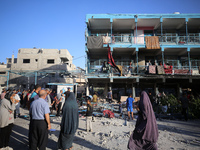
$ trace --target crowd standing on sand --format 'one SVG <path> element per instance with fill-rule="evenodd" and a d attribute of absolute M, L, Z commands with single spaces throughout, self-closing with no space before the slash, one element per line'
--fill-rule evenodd
<path fill-rule="evenodd" d="M 60 132 L 58 140 L 58 149 L 69 150 L 73 149 L 73 141 L 77 128 L 78 130 L 79 122 L 78 104 L 74 94 L 69 87 L 65 93 L 62 89 L 57 93 L 48 88 L 43 90 L 40 85 L 36 85 L 33 91 L 27 90 L 22 91 L 13 89 L 3 89 L 1 94 L 0 107 L 0 150 L 13 150 L 9 145 L 9 140 L 12 130 L 14 123 L 14 118 L 20 117 L 20 107 L 28 109 L 30 117 L 29 132 L 28 136 L 29 138 L 29 150 L 45 150 L 47 145 L 48 139 L 48 130 L 52 130 L 51 128 L 50 115 L 55 109 L 56 113 L 57 111 L 56 116 L 61 116 L 62 118 L 60 126 Z M 152 105 L 155 106 L 153 98 L 150 91 L 149 93 L 142 91 L 140 95 L 140 100 L 137 105 L 133 105 L 134 101 L 134 98 L 132 98 L 132 94 L 130 94 L 126 101 L 126 105 L 128 116 L 128 120 L 134 119 L 133 112 L 133 106 L 137 108 L 138 112 L 138 116 L 134 131 L 130 137 L 129 141 L 127 141 L 128 145 L 128 149 L 134 150 L 143 149 L 147 149 L 156 150 L 157 148 L 156 143 L 158 139 L 158 129 L 155 116 Z M 92 132 L 93 109 L 93 105 L 98 102 L 98 94 L 95 92 L 93 96 L 87 96 L 86 99 L 87 104 L 86 119 L 86 132 Z M 187 116 L 188 100 L 186 94 L 183 94 L 183 96 L 180 100 L 182 107 L 182 112 L 186 120 L 188 119 Z M 111 103 L 113 99 L 111 90 L 107 93 L 108 102 Z M 119 101 L 119 108 L 120 114 L 122 111 L 122 105 Z M 94 100 L 92 105 L 91 100 Z"/>

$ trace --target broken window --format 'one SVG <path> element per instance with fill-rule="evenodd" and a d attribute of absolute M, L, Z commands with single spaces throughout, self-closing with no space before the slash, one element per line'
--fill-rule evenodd
<path fill-rule="evenodd" d="M 23 63 L 30 63 L 30 59 L 23 59 Z"/>
<path fill-rule="evenodd" d="M 48 59 L 47 62 L 47 64 L 54 64 L 54 59 Z"/>

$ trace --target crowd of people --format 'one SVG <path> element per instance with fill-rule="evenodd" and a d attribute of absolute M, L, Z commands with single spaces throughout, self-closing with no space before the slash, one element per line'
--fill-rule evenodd
<path fill-rule="evenodd" d="M 48 88 L 42 89 L 40 85 L 36 85 L 32 91 L 28 90 L 23 90 L 23 91 L 12 89 L 3 89 L 1 94 L 0 107 L 0 150 L 13 150 L 9 145 L 9 140 L 12 130 L 14 123 L 14 118 L 20 117 L 20 107 L 24 108 L 29 110 L 30 120 L 28 138 L 29 136 L 29 149 L 34 150 L 38 149 L 41 150 L 45 150 L 47 145 L 48 139 L 48 130 L 51 130 L 50 114 L 56 111 L 56 116 L 62 116 L 60 132 L 58 140 L 58 149 L 70 150 L 73 148 L 72 144 L 76 131 L 78 128 L 79 121 L 78 104 L 74 94 L 69 87 L 67 91 L 61 90 L 56 94 L 56 92 Z M 158 130 L 154 113 L 152 105 L 153 101 L 153 97 L 151 93 L 147 94 L 144 90 L 140 95 L 140 100 L 136 106 L 138 111 L 138 116 L 135 128 L 132 134 L 128 143 L 128 148 L 132 150 L 137 149 L 157 149 L 156 143 L 158 138 Z M 86 132 L 93 132 L 92 124 L 93 116 L 93 109 L 94 103 L 98 103 L 98 96 L 96 91 L 93 96 L 87 96 L 86 99 L 87 104 L 86 119 Z M 130 94 L 126 101 L 126 105 L 128 113 L 128 120 L 134 119 L 133 112 L 133 108 L 134 98 L 132 98 L 132 94 Z M 186 95 L 184 95 L 180 100 L 184 109 L 182 110 L 186 120 L 187 120 L 186 112 L 187 110 L 187 103 L 188 103 Z M 113 98 L 112 95 L 112 91 L 109 91 L 107 96 L 110 104 Z M 94 100 L 92 105 L 91 100 Z M 120 113 L 123 110 L 119 109 Z M 118 104 L 121 106 L 121 103 Z"/>
<path fill-rule="evenodd" d="M 0 150 L 13 150 L 9 145 L 9 140 L 12 130 L 14 123 L 14 119 L 21 116 L 20 111 L 21 107 L 29 110 L 30 120 L 28 138 L 29 136 L 29 150 L 45 150 L 47 145 L 48 139 L 48 130 L 51 130 L 50 114 L 55 110 L 58 117 L 62 115 L 60 134 L 58 142 L 58 148 L 63 149 L 72 149 L 72 144 L 74 135 L 78 127 L 79 116 L 78 111 L 78 105 L 73 92 L 71 92 L 69 87 L 67 91 L 61 90 L 57 93 L 48 88 L 42 89 L 40 85 L 36 85 L 32 91 L 28 90 L 24 90 L 22 91 L 14 89 L 3 89 L 1 94 L 0 107 Z"/>

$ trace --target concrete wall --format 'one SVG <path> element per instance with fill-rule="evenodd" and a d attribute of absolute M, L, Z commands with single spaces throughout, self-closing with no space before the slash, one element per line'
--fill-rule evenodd
<path fill-rule="evenodd" d="M 18 52 L 17 63 L 12 65 L 11 69 L 14 70 L 34 70 L 47 69 L 55 65 L 60 65 L 64 64 L 69 66 L 65 68 L 69 71 L 74 69 L 74 66 L 72 66 L 72 57 L 67 49 L 60 49 L 62 50 L 54 49 L 38 49 L 20 48 Z M 47 61 L 49 59 L 53 59 L 54 61 L 54 63 L 52 64 L 48 64 Z M 24 58 L 25 59 L 30 59 L 30 63 L 23 63 Z"/>
<path fill-rule="evenodd" d="M 53 70 L 56 72 L 54 76 L 51 75 L 53 74 L 38 74 L 37 81 L 37 83 L 45 87 L 46 84 L 50 82 L 65 83 L 73 83 L 73 79 L 72 78 L 68 78 L 64 76 L 61 76 L 56 70 L 64 70 L 68 71 L 75 70 L 76 66 L 72 63 L 73 57 L 72 57 L 67 49 L 60 49 L 62 50 L 54 49 L 48 49 L 28 48 L 22 48 L 18 50 L 17 62 L 12 54 L 12 58 L 7 58 L 7 64 L 5 65 L 0 65 L 0 73 L 2 69 L 7 70 L 7 68 L 8 63 L 10 67 L 9 70 L 14 71 L 18 71 L 18 73 L 25 71 L 49 70 Z M 32 86 L 35 85 L 35 81 L 34 72 L 31 72 L 31 77 L 27 77 L 12 73 L 10 73 L 9 80 L 9 87 L 21 88 L 23 89 L 25 85 L 26 90 L 28 88 L 34 87 Z M 0 84 L 4 87 L 6 86 L 7 78 L 5 77 L 0 77 Z M 49 59 L 54 59 L 54 63 L 52 64 L 47 63 L 48 58 Z M 23 59 L 30 59 L 30 63 L 23 63 Z"/>

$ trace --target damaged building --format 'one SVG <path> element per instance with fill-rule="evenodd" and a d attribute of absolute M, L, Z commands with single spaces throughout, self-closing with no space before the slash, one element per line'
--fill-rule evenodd
<path fill-rule="evenodd" d="M 73 58 L 67 49 L 43 49 L 37 48 L 33 47 L 35 48 L 20 48 L 18 51 L 18 55 L 15 59 L 13 54 L 11 58 L 7 58 L 7 64 L 5 65 L 1 65 L 2 75 L 4 72 L 4 76 L 2 76 L 1 85 L 2 88 L 10 87 L 14 87 L 24 89 L 33 89 L 34 85 L 36 84 L 40 84 L 43 88 L 48 87 L 49 82 L 50 83 L 63 83 L 72 84 L 74 83 L 74 79 L 70 74 L 71 71 L 76 70 L 76 66 L 72 63 Z"/>
<path fill-rule="evenodd" d="M 138 96 L 141 89 L 149 90 L 155 94 L 162 91 L 166 93 L 171 93 L 179 97 L 183 89 L 192 89 L 193 92 L 199 92 L 200 80 L 200 74 L 199 70 L 200 62 L 200 14 L 181 14 L 178 12 L 171 14 L 86 14 L 86 23 L 87 27 L 85 32 L 86 42 L 85 50 L 87 55 L 86 70 L 86 80 L 87 82 L 86 95 L 93 94 L 94 91 L 98 91 L 98 94 L 105 98 L 109 89 L 112 89 L 113 94 L 113 98 L 118 99 L 124 95 L 128 95 L 128 93 L 133 93 L 133 97 Z"/>

